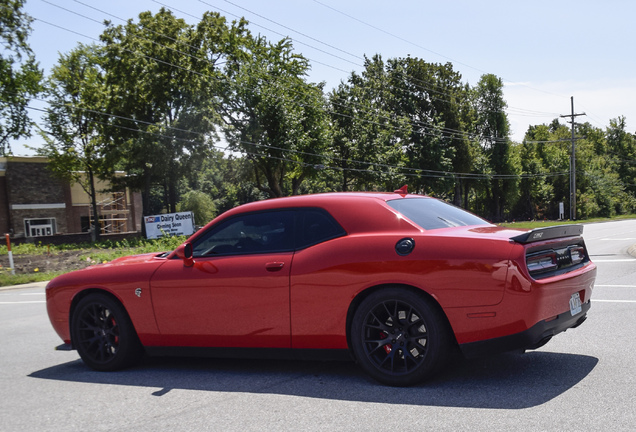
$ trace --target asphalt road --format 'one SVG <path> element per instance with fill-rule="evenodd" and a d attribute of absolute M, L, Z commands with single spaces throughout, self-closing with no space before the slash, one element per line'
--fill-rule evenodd
<path fill-rule="evenodd" d="M 350 363 L 149 358 L 136 368 L 116 373 L 98 373 L 85 368 L 75 352 L 55 352 L 53 347 L 61 343 L 47 319 L 42 286 L 0 291 L 0 431 L 163 431 L 242 431 L 285 430 L 337 431 L 432 430 L 527 430 L 531 431 L 590 430 L 632 431 L 636 426 L 636 362 L 634 356 L 636 341 L 636 259 L 627 252 L 636 242 L 636 220 L 587 225 L 584 234 L 589 250 L 599 270 L 588 320 L 580 327 L 560 335 L 539 350 L 521 355 L 510 354 L 459 364 L 433 380 L 413 388 L 387 388 L 372 381 Z"/>

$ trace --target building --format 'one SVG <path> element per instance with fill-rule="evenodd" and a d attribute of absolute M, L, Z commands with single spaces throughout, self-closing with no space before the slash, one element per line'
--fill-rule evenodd
<path fill-rule="evenodd" d="M 89 232 L 93 218 L 89 195 L 77 184 L 71 185 L 52 176 L 47 168 L 48 160 L 44 157 L 1 157 L 0 162 L 0 232 L 8 233 L 15 239 L 57 236 Z M 99 225 L 102 234 L 117 234 L 141 231 L 142 213 L 142 203 L 140 193 L 127 190 L 115 192 L 106 192 L 111 188 L 107 182 L 97 181 Z"/>

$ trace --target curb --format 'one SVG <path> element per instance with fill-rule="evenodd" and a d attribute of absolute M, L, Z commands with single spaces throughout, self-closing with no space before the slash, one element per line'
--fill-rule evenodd
<path fill-rule="evenodd" d="M 0 287 L 0 291 L 4 291 L 22 289 L 41 289 L 43 290 L 48 282 L 49 281 L 44 281 L 42 282 L 35 282 L 17 285 Z"/>

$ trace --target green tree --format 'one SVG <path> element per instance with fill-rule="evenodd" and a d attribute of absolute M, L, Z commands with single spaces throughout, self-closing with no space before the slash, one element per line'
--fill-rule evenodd
<path fill-rule="evenodd" d="M 577 218 L 600 217 L 611 217 L 615 215 L 632 211 L 634 207 L 634 196 L 627 191 L 628 186 L 625 182 L 623 176 L 628 176 L 629 172 L 620 173 L 620 162 L 625 163 L 629 169 L 629 160 L 620 158 L 617 152 L 625 144 L 624 150 L 630 149 L 631 134 L 623 134 L 620 120 L 611 122 L 610 127 L 605 130 L 593 127 L 589 123 L 577 124 L 575 128 L 576 142 Z M 571 129 L 555 120 L 550 125 L 529 126 L 523 145 L 517 148 L 522 162 L 524 177 L 521 181 L 521 197 L 514 211 L 516 217 L 544 217 L 556 219 L 558 215 L 558 202 L 565 202 L 567 207 L 570 198 L 569 169 L 571 146 Z M 628 157 L 630 153 L 622 153 Z"/>
<path fill-rule="evenodd" d="M 187 176 L 183 192 L 194 190 L 202 192 L 212 198 L 217 212 L 220 213 L 242 204 L 267 198 L 266 194 L 258 189 L 251 176 L 252 170 L 251 162 L 245 157 L 233 155 L 227 155 L 220 151 L 214 151 L 209 157 L 199 160 Z"/>
<path fill-rule="evenodd" d="M 55 176 L 71 183 L 78 183 L 90 197 L 95 227 L 95 240 L 99 237 L 97 194 L 95 183 L 97 177 L 105 179 L 113 172 L 112 166 L 104 161 L 106 143 L 103 132 L 104 117 L 101 113 L 104 108 L 106 90 L 103 73 L 98 63 L 102 54 L 96 45 L 80 45 L 68 54 L 61 55 L 48 80 L 47 91 L 49 95 L 49 109 L 44 119 L 45 125 L 42 134 L 46 144 L 38 151 L 49 158 L 49 168 Z"/>
<path fill-rule="evenodd" d="M 488 158 L 491 175 L 490 185 L 485 191 L 483 212 L 493 220 L 500 221 L 504 219 L 504 210 L 512 208 L 517 198 L 518 185 L 520 168 L 519 161 L 511 151 L 511 142 L 509 136 L 509 124 L 505 110 L 507 105 L 503 97 L 503 81 L 494 75 L 487 74 L 482 76 L 475 89 L 475 101 L 477 116 L 476 129 L 484 153 Z"/>
<path fill-rule="evenodd" d="M 177 206 L 177 211 L 181 212 L 190 211 L 194 213 L 195 224 L 199 226 L 203 226 L 213 219 L 216 214 L 216 207 L 212 198 L 208 195 L 201 191 L 191 190 L 183 195 Z"/>
<path fill-rule="evenodd" d="M 464 119 L 465 111 L 470 109 L 468 89 L 461 81 L 461 74 L 453 70 L 451 63 L 439 64 L 427 63 L 421 59 L 408 57 L 404 59 L 393 59 L 388 62 L 388 67 L 391 78 L 391 87 L 394 98 L 390 110 L 408 118 L 411 125 L 411 131 L 406 149 L 409 160 L 409 167 L 423 170 L 421 176 L 412 181 L 415 190 L 436 192 L 439 196 L 451 195 L 456 205 L 461 205 L 463 180 L 452 177 L 449 172 L 470 173 L 472 159 L 466 126 Z"/>
<path fill-rule="evenodd" d="M 405 153 L 411 131 L 410 119 L 391 108 L 395 106 L 392 83 L 385 64 L 380 55 L 370 58 L 365 58 L 365 68 L 361 74 L 352 73 L 346 82 L 341 83 L 329 96 L 331 118 L 333 137 L 330 152 L 332 159 L 331 165 L 337 166 L 340 171 L 342 190 L 372 190 L 378 188 L 385 190 L 392 190 L 399 187 L 407 181 L 404 174 L 407 160 Z"/>
<path fill-rule="evenodd" d="M 233 150 L 243 152 L 252 165 L 253 179 L 258 188 L 273 197 L 297 194 L 304 180 L 315 175 L 323 161 L 322 155 L 328 143 L 328 127 L 326 110 L 321 85 L 308 83 L 305 78 L 310 65 L 304 57 L 294 53 L 291 42 L 285 39 L 273 44 L 260 37 L 254 37 L 247 47 L 249 55 L 237 55 L 227 62 L 226 72 L 229 85 L 223 103 L 223 113 L 225 137 Z"/>
<path fill-rule="evenodd" d="M 31 98 L 38 94 L 41 90 L 40 82 L 43 75 L 27 42 L 27 38 L 31 31 L 30 25 L 32 18 L 23 12 L 24 0 L 3 0 L 0 4 L 0 40 L 2 44 L 2 50 L 0 54 L 0 154 L 11 153 L 9 139 L 17 139 L 21 137 L 30 136 L 31 122 L 27 113 L 27 107 Z"/>
<path fill-rule="evenodd" d="M 129 185 L 144 191 L 144 212 L 149 208 L 150 190 L 154 184 L 164 185 L 166 210 L 175 212 L 180 178 L 190 171 L 193 163 L 209 155 L 216 139 L 215 130 L 220 120 L 217 114 L 224 78 L 218 65 L 226 53 L 239 48 L 244 31 L 244 22 L 230 26 L 216 13 L 205 13 L 197 27 L 189 26 L 183 19 L 177 19 L 169 10 L 161 9 L 156 15 L 146 11 L 139 15 L 139 22 L 128 21 L 126 25 L 108 28 L 101 36 L 104 46 L 104 65 L 109 90 L 109 112 L 114 114 L 109 132 L 113 142 L 109 154 L 131 175 L 127 177 Z"/>
<path fill-rule="evenodd" d="M 545 152 L 545 146 L 549 145 L 550 133 L 546 125 L 531 126 L 526 133 L 524 141 L 521 145 L 514 147 L 513 151 L 518 152 L 518 156 L 521 161 L 522 176 L 519 187 L 520 195 L 512 215 L 513 219 L 541 219 L 549 216 L 549 204 L 553 194 L 553 186 L 548 182 L 547 171 L 544 166 L 542 156 Z"/>
<path fill-rule="evenodd" d="M 633 196 L 636 192 L 636 137 L 632 134 L 626 131 L 626 120 L 623 116 L 610 120 L 610 125 L 606 128 L 607 142 L 607 156 L 612 162 L 615 170 L 627 190 L 631 191 Z"/>
<path fill-rule="evenodd" d="M 593 127 L 588 123 L 576 125 L 576 135 L 582 139 L 577 140 L 576 146 L 577 168 L 577 216 L 582 218 L 599 216 L 604 217 L 612 217 L 632 210 L 634 205 L 634 197 L 628 193 L 630 181 L 630 177 L 634 172 L 628 161 L 618 156 L 616 152 L 621 146 L 624 151 L 623 155 L 629 157 L 629 150 L 632 139 L 631 134 L 620 132 L 624 127 L 620 119 L 610 121 L 610 126 L 605 131 L 599 128 Z"/>

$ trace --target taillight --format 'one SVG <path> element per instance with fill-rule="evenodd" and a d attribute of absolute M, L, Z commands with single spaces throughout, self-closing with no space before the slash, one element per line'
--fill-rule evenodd
<path fill-rule="evenodd" d="M 547 251 L 541 253 L 528 256 L 526 260 L 528 269 L 531 275 L 538 274 L 558 269 L 557 256 L 554 251 Z"/>
<path fill-rule="evenodd" d="M 528 270 L 531 276 L 538 279 L 556 274 L 569 271 L 582 264 L 588 259 L 585 247 L 584 245 L 570 245 L 570 246 L 557 249 L 548 249 L 531 253 L 526 256 L 526 261 Z"/>
<path fill-rule="evenodd" d="M 570 250 L 570 255 L 572 262 L 573 265 L 579 264 L 585 260 L 586 256 L 585 248 L 581 246 L 572 246 L 568 249 Z"/>

